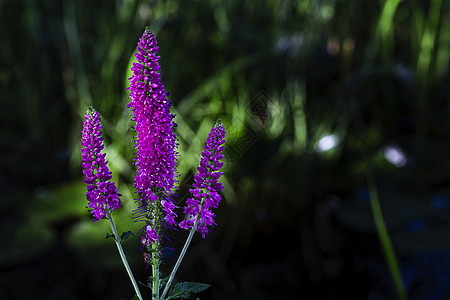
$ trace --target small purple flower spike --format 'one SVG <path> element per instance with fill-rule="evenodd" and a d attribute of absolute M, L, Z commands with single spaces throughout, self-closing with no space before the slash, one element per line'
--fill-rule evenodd
<path fill-rule="evenodd" d="M 198 215 L 201 219 L 198 225 L 198 230 L 204 239 L 209 230 L 207 226 L 211 226 L 215 225 L 214 219 L 215 215 L 212 213 L 211 208 L 217 208 L 221 198 L 219 194 L 223 189 L 223 185 L 218 180 L 223 173 L 219 171 L 223 164 L 220 160 L 225 156 L 220 153 L 224 150 L 225 136 L 225 130 L 221 120 L 218 120 L 210 132 L 205 144 L 197 174 L 195 174 L 193 187 L 190 191 L 194 197 L 187 199 L 184 213 L 188 215 L 188 219 L 183 220 L 179 225 L 182 229 L 189 229 L 194 226 L 195 220 Z"/>
<path fill-rule="evenodd" d="M 95 222 L 106 217 L 106 213 L 105 209 L 116 210 L 120 207 L 119 194 L 114 182 L 110 181 L 112 177 L 107 165 L 105 158 L 106 154 L 101 153 L 104 147 L 100 122 L 101 120 L 99 113 L 92 108 L 88 108 L 83 124 L 82 139 L 81 143 L 82 147 L 82 166 L 85 177 L 84 181 L 87 185 L 87 191 L 86 196 L 89 203 L 87 207 L 93 216 Z"/>
<path fill-rule="evenodd" d="M 159 243 L 159 236 L 158 236 L 156 231 L 150 226 L 152 225 L 147 225 L 144 230 L 145 230 L 145 237 L 143 237 L 141 238 L 141 242 L 143 245 L 147 245 L 151 243 L 156 244 L 154 243 Z"/>

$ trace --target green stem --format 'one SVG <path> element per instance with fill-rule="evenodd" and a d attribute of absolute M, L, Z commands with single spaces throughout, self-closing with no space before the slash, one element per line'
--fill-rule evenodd
<path fill-rule="evenodd" d="M 388 233 L 384 220 L 378 196 L 377 190 L 374 179 L 370 176 L 367 180 L 369 191 L 371 207 L 377 232 L 386 261 L 392 277 L 399 299 L 404 300 L 408 299 L 408 296 L 404 286 L 401 274 L 396 256 Z"/>
<path fill-rule="evenodd" d="M 159 207 L 159 203 L 155 202 L 150 205 L 153 205 L 152 212 L 152 228 L 157 232 L 158 236 L 158 240 L 152 244 L 151 248 L 152 258 L 152 300 L 159 300 L 160 283 L 159 268 L 161 262 L 160 257 L 160 245 L 159 241 L 160 231 Z"/>
<path fill-rule="evenodd" d="M 168 291 L 176 273 L 186 253 L 192 239 L 196 230 L 200 217 L 200 210 L 197 216 L 193 226 L 186 241 L 178 259 L 171 273 L 169 278 L 162 295 L 161 299 L 165 299 L 164 298 Z"/>
<path fill-rule="evenodd" d="M 120 242 L 120 238 L 118 234 L 114 223 L 112 217 L 108 208 L 105 210 L 115 238 L 114 239 L 123 263 L 127 271 L 129 277 L 131 281 L 137 295 L 139 299 L 143 299 L 140 292 L 137 284 L 135 280 L 130 267 L 128 263 Z"/>
<path fill-rule="evenodd" d="M 153 243 L 152 249 L 153 247 L 152 256 L 152 284 L 153 299 L 155 300 L 159 300 L 159 287 L 160 283 L 159 274 L 159 262 L 158 245 L 154 244 Z"/>

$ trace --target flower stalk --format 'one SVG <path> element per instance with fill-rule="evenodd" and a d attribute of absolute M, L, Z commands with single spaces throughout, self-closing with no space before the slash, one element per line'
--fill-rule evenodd
<path fill-rule="evenodd" d="M 107 218 L 109 222 L 114 236 L 114 240 L 116 244 L 120 256 L 129 277 L 137 295 L 139 299 L 143 299 L 142 297 L 138 286 L 132 272 L 127 260 L 121 244 L 119 235 L 118 234 L 111 214 L 108 208 L 107 207 L 106 212 Z"/>
<path fill-rule="evenodd" d="M 185 255 L 194 235 L 197 229 L 197 226 L 200 219 L 200 211 L 197 215 L 196 219 L 193 226 L 190 231 L 185 243 L 179 256 L 171 273 L 168 280 L 161 297 L 161 299 L 165 299 L 164 298 L 167 293 L 179 267 Z"/>
<path fill-rule="evenodd" d="M 119 236 L 112 218 L 111 212 L 118 209 L 121 205 L 118 190 L 112 180 L 112 175 L 108 167 L 105 158 L 106 154 L 101 152 L 104 148 L 101 127 L 101 118 L 98 112 L 91 107 L 87 110 L 83 124 L 82 139 L 81 143 L 82 147 L 82 166 L 85 177 L 84 181 L 87 185 L 86 197 L 89 202 L 88 206 L 95 222 L 105 218 L 109 221 L 120 256 L 130 279 L 138 297 L 142 299 L 139 289 L 127 260 L 121 244 Z"/>
<path fill-rule="evenodd" d="M 184 229 L 191 229 L 181 252 L 170 275 L 167 283 L 162 294 L 162 300 L 166 296 L 175 275 L 183 259 L 195 233 L 198 229 L 204 239 L 209 230 L 206 226 L 211 225 L 215 225 L 214 219 L 214 215 L 211 211 L 211 208 L 217 208 L 221 197 L 218 193 L 222 191 L 223 185 L 218 180 L 223 173 L 219 171 L 223 164 L 220 160 L 225 156 L 220 153 L 224 150 L 225 136 L 225 130 L 221 120 L 218 120 L 210 132 L 207 139 L 201 156 L 200 165 L 197 169 L 198 171 L 194 178 L 193 189 L 189 189 L 193 197 L 188 199 L 184 211 L 190 218 L 184 220 L 178 225 Z M 197 226 L 201 218 L 203 222 L 201 226 Z"/>
<path fill-rule="evenodd" d="M 152 247 L 153 247 L 152 260 L 152 292 L 153 298 L 151 299 L 158 300 L 159 300 L 159 288 L 160 284 L 159 271 L 160 261 L 158 255 L 154 253 L 158 248 L 156 244 L 153 244 Z"/>
<path fill-rule="evenodd" d="M 153 214 L 151 222 L 152 222 L 152 226 L 155 230 L 158 238 L 153 242 L 151 243 L 152 263 L 152 294 L 153 300 L 159 300 L 159 292 L 160 282 L 159 269 L 161 262 L 160 255 L 160 251 L 161 247 L 159 237 L 160 228 L 159 223 L 160 225 L 159 211 L 159 207 L 153 208 Z M 152 205 L 158 206 L 157 201 Z"/>
<path fill-rule="evenodd" d="M 165 298 L 172 282 L 196 231 L 204 238 L 210 231 L 209 227 L 216 225 L 212 209 L 217 208 L 221 198 L 220 193 L 224 187 L 218 180 L 222 174 L 221 170 L 225 138 L 225 131 L 222 123 L 219 119 L 209 133 L 191 191 L 192 196 L 187 201 L 183 211 L 187 218 L 178 224 L 176 211 L 177 207 L 172 199 L 176 189 L 178 145 L 174 129 L 177 125 L 174 121 L 175 115 L 170 113 L 171 104 L 161 80 L 157 41 L 151 30 L 147 26 L 138 43 L 135 55 L 137 62 L 133 62 L 133 74 L 129 79 L 130 102 L 127 107 L 132 109 L 132 121 L 136 124 L 132 127 L 136 133 L 134 140 L 136 152 L 134 163 L 136 170 L 133 183 L 137 196 L 136 202 L 138 207 L 132 213 L 135 222 L 141 222 L 145 224 L 140 231 L 140 241 L 145 262 L 152 267 L 152 274 L 147 282 L 152 291 L 152 300 L 161 300 Z M 87 187 L 86 197 L 89 202 L 88 207 L 96 222 L 101 219 L 108 219 L 119 254 L 138 298 L 143 299 L 122 247 L 121 241 L 112 217 L 112 212 L 120 207 L 119 192 L 112 180 L 112 175 L 107 166 L 106 155 L 101 152 L 104 148 L 99 115 L 93 108 L 89 108 L 86 114 L 82 134 L 82 165 Z M 160 297 L 161 280 L 160 269 L 162 257 L 164 230 L 178 228 L 191 230 Z M 210 285 L 188 282 L 178 285 L 173 297 L 201 292 Z"/>
<path fill-rule="evenodd" d="M 136 201 L 139 207 L 134 213 L 135 222 L 145 221 L 142 240 L 145 260 L 152 266 L 152 299 L 159 299 L 160 278 L 159 269 L 161 262 L 161 244 L 162 230 L 168 228 L 174 228 L 177 224 L 175 220 L 177 216 L 175 212 L 176 207 L 171 198 L 176 180 L 176 167 L 178 154 L 176 150 L 177 140 L 173 130 L 177 125 L 173 120 L 175 116 L 170 113 L 171 104 L 161 79 L 160 70 L 157 42 L 154 35 L 147 26 L 138 42 L 135 55 L 137 62 L 134 62 L 132 68 L 133 74 L 129 79 L 130 100 L 128 107 L 132 109 L 132 119 L 135 123 L 134 127 L 136 134 L 135 143 L 136 153 L 135 164 L 137 168 L 134 180 L 134 186 L 139 197 Z"/>

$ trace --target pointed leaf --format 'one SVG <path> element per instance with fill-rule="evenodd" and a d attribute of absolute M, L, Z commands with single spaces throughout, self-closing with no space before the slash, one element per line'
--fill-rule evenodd
<path fill-rule="evenodd" d="M 135 237 L 135 234 L 131 231 L 126 231 L 125 233 L 124 231 L 120 237 L 120 240 L 121 242 L 125 240 L 126 239 L 131 236 Z"/>
<path fill-rule="evenodd" d="M 189 298 L 191 292 L 192 293 L 198 293 L 203 291 L 207 289 L 211 285 L 207 284 L 192 282 L 180 282 L 182 283 L 177 283 L 171 290 L 167 299 L 172 299 L 181 298 L 185 299 Z"/>
<path fill-rule="evenodd" d="M 107 233 L 105 239 L 112 238 L 115 240 L 115 236 L 116 235 L 112 234 Z"/>

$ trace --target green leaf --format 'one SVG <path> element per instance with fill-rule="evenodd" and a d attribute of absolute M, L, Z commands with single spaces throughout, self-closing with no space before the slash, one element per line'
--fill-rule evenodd
<path fill-rule="evenodd" d="M 152 289 L 151 281 L 148 281 L 148 284 L 146 284 L 140 281 L 138 281 L 139 284 L 147 288 Z"/>
<path fill-rule="evenodd" d="M 115 240 L 116 240 L 115 236 L 116 235 L 112 234 L 107 233 L 105 237 L 105 239 L 112 238 Z"/>
<path fill-rule="evenodd" d="M 211 285 L 207 284 L 192 282 L 180 282 L 182 283 L 177 283 L 171 290 L 167 299 L 172 299 L 181 298 L 185 299 L 189 298 L 191 292 L 192 293 L 198 293 L 203 291 L 210 287 L 210 286 Z"/>
<path fill-rule="evenodd" d="M 131 231 L 126 231 L 125 233 L 124 231 L 120 237 L 120 240 L 121 242 L 125 240 L 126 239 L 131 236 L 135 237 L 135 234 Z"/>

